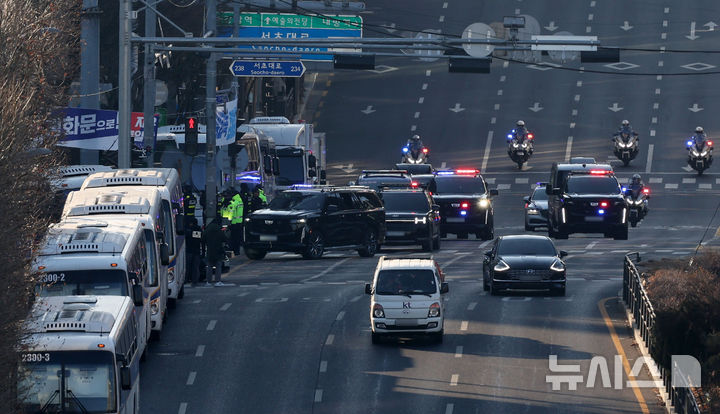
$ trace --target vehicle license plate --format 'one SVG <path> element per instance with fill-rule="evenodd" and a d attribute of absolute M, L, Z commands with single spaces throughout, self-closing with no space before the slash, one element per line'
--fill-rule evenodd
<path fill-rule="evenodd" d="M 396 319 L 396 326 L 414 326 L 418 325 L 418 320 L 416 319 Z"/>
<path fill-rule="evenodd" d="M 260 238 L 259 236 L 260 241 L 277 241 L 277 236 L 275 235 L 260 235 Z"/>
<path fill-rule="evenodd" d="M 603 217 L 597 216 L 587 216 L 586 218 L 585 216 L 585 221 L 590 222 L 599 222 L 603 221 Z"/>
<path fill-rule="evenodd" d="M 517 151 L 516 152 L 517 155 L 521 155 L 524 154 L 524 151 L 519 150 Z"/>
<path fill-rule="evenodd" d="M 465 218 L 459 217 L 448 217 L 447 219 L 446 217 L 446 222 L 450 223 L 461 222 L 465 222 Z"/>

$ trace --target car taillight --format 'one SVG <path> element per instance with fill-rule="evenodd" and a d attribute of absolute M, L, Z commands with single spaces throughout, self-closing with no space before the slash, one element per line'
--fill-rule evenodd
<path fill-rule="evenodd" d="M 462 202 L 461 204 L 461 208 L 464 209 L 470 208 L 469 207 L 469 203 L 467 202 Z"/>
<path fill-rule="evenodd" d="M 417 188 L 419 185 L 419 183 L 414 181 L 412 182 L 411 183 L 411 187 L 413 188 Z"/>
<path fill-rule="evenodd" d="M 600 207 L 604 208 L 608 207 L 608 203 L 607 201 L 603 201 L 601 202 L 600 203 Z"/>

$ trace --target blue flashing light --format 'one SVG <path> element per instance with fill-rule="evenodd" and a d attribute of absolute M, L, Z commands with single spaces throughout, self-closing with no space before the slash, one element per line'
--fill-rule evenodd
<path fill-rule="evenodd" d="M 437 175 L 453 175 L 456 173 L 453 171 L 439 171 L 438 170 Z"/>
<path fill-rule="evenodd" d="M 507 137 L 508 141 L 509 140 L 513 138 L 513 135 L 512 134 L 508 134 Z"/>
<path fill-rule="evenodd" d="M 598 212 L 599 215 L 603 215 L 605 214 L 605 210 L 603 209 L 599 209 Z"/>
<path fill-rule="evenodd" d="M 461 216 L 465 216 L 467 215 L 467 211 L 463 210 L 461 212 L 460 210 L 460 214 Z"/>
<path fill-rule="evenodd" d="M 516 132 L 515 129 L 512 129 L 511 132 L 514 133 Z"/>
<path fill-rule="evenodd" d="M 403 153 L 405 153 L 409 152 L 409 148 L 407 147 L 403 147 L 402 150 Z"/>
<path fill-rule="evenodd" d="M 237 180 L 244 180 L 257 181 L 261 181 L 262 179 L 263 178 L 258 176 L 252 175 L 239 175 L 241 176 L 237 176 Z"/>
<path fill-rule="evenodd" d="M 687 146 L 689 147 L 693 145 L 693 141 L 692 140 L 688 140 L 686 143 Z"/>
<path fill-rule="evenodd" d="M 294 188 L 312 188 L 315 186 L 311 184 L 295 184 L 291 187 Z"/>
<path fill-rule="evenodd" d="M 623 194 L 625 192 L 627 192 L 627 188 L 623 186 L 622 189 Z"/>

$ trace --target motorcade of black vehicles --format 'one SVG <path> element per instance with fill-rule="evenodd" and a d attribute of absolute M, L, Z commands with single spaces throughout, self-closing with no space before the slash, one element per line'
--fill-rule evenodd
<path fill-rule="evenodd" d="M 522 169 L 523 165 L 528 161 L 533 152 L 534 133 L 527 131 L 524 132 L 514 129 L 507 135 L 508 143 L 508 155 L 513 162 L 517 164 L 518 169 Z"/>
<path fill-rule="evenodd" d="M 401 186 L 412 187 L 412 179 L 410 174 L 405 170 L 363 170 L 356 181 L 348 184 L 351 186 L 355 185 L 362 186 L 366 186 L 377 191 L 384 186 Z"/>
<path fill-rule="evenodd" d="M 524 203 L 525 221 L 525 231 L 535 231 L 536 228 L 541 227 L 547 227 L 548 213 L 548 197 L 545 188 L 548 183 L 538 182 L 530 195 L 523 198 Z"/>
<path fill-rule="evenodd" d="M 561 164 L 553 163 L 550 180 L 546 190 L 548 194 L 548 230 L 549 236 L 558 239 L 566 239 L 571 233 L 601 233 L 606 237 L 612 237 L 617 240 L 626 240 L 628 236 L 628 209 L 624 195 L 611 167 L 603 164 Z"/>
<path fill-rule="evenodd" d="M 420 244 L 423 251 L 440 250 L 440 219 L 439 206 L 434 203 L 429 193 L 421 189 L 384 188 L 378 193 L 385 207 L 386 231 L 385 245 L 397 245 Z"/>
<path fill-rule="evenodd" d="M 372 257 L 385 240 L 385 210 L 377 194 L 368 188 L 300 185 L 295 185 L 292 189 L 281 192 L 271 201 L 267 208 L 255 211 L 245 219 L 244 234 L 245 238 L 244 251 L 248 258 L 255 260 L 262 259 L 268 252 L 275 251 L 291 252 L 300 254 L 307 259 L 319 259 L 326 250 L 357 250 L 361 257 Z"/>
<path fill-rule="evenodd" d="M 632 227 L 636 227 L 639 221 L 643 220 L 649 209 L 648 206 L 648 201 L 650 197 L 650 188 L 645 186 L 641 189 L 622 186 L 622 191 L 626 198 L 626 201 L 628 205 L 628 220 L 631 226 Z"/>
<path fill-rule="evenodd" d="M 622 160 L 624 166 L 628 166 L 631 161 L 636 158 L 639 152 L 639 138 L 637 132 L 626 130 L 622 130 L 615 133 L 612 138 L 614 149 L 614 154 L 621 162 Z"/>
<path fill-rule="evenodd" d="M 566 266 L 562 259 L 568 253 L 557 249 L 551 239 L 545 236 L 529 235 L 509 235 L 498 237 L 494 242 L 490 251 L 485 252 L 483 263 L 483 287 L 485 291 L 490 291 L 491 295 L 495 295 L 504 290 L 513 289 L 536 289 L 547 290 L 557 295 L 564 296 L 566 291 Z"/>
<path fill-rule="evenodd" d="M 424 189 L 433 193 L 436 191 L 435 176 L 435 171 L 430 164 L 396 164 L 395 166 L 397 170 L 404 170 L 411 174 L 411 186 L 417 183 L 416 187 Z"/>
<path fill-rule="evenodd" d="M 579 156 L 577 157 L 572 157 L 569 159 L 569 163 L 572 164 L 595 164 L 597 163 L 595 159 L 596 158 L 590 157 Z"/>
<path fill-rule="evenodd" d="M 714 148 L 712 140 L 705 140 L 697 143 L 692 139 L 687 139 L 686 146 L 688 153 L 688 158 L 687 162 L 690 167 L 696 171 L 698 176 L 702 175 L 704 171 L 711 166 L 713 159 L 713 150 Z"/>
<path fill-rule="evenodd" d="M 449 233 L 456 234 L 458 239 L 467 239 L 470 233 L 475 234 L 478 239 L 491 240 L 494 236 L 494 217 L 491 197 L 498 195 L 497 189 L 488 189 L 485 181 L 478 169 L 462 169 L 438 171 L 435 179 L 437 191 L 433 195 L 433 200 L 440 206 L 441 224 L 441 237 L 445 237 Z"/>

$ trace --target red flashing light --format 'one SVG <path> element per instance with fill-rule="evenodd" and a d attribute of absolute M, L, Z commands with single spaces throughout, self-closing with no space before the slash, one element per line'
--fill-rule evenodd
<path fill-rule="evenodd" d="M 603 201 L 600 203 L 600 207 L 606 208 L 609 205 L 607 201 Z"/>
<path fill-rule="evenodd" d="M 529 139 L 533 139 L 534 138 L 534 134 L 530 133 L 527 135 L 528 140 Z"/>
<path fill-rule="evenodd" d="M 612 171 L 604 170 L 590 170 L 590 174 L 597 175 L 603 175 L 608 174 Z"/>
<path fill-rule="evenodd" d="M 644 194 L 649 194 L 650 192 L 649 188 L 644 188 L 643 191 Z"/>
<path fill-rule="evenodd" d="M 422 150 L 423 153 L 426 154 L 430 151 L 429 150 L 427 147 L 424 147 Z"/>
<path fill-rule="evenodd" d="M 713 142 L 709 140 L 707 141 L 707 145 L 711 147 L 713 146 Z"/>
<path fill-rule="evenodd" d="M 411 183 L 411 187 L 413 188 L 417 188 L 419 185 L 419 183 L 415 181 L 412 181 Z"/>
<path fill-rule="evenodd" d="M 462 202 L 461 204 L 461 208 L 463 209 L 467 209 L 469 207 L 469 203 L 467 202 Z"/>
<path fill-rule="evenodd" d="M 480 171 L 476 169 L 457 169 L 456 172 L 456 174 L 478 174 Z"/>

